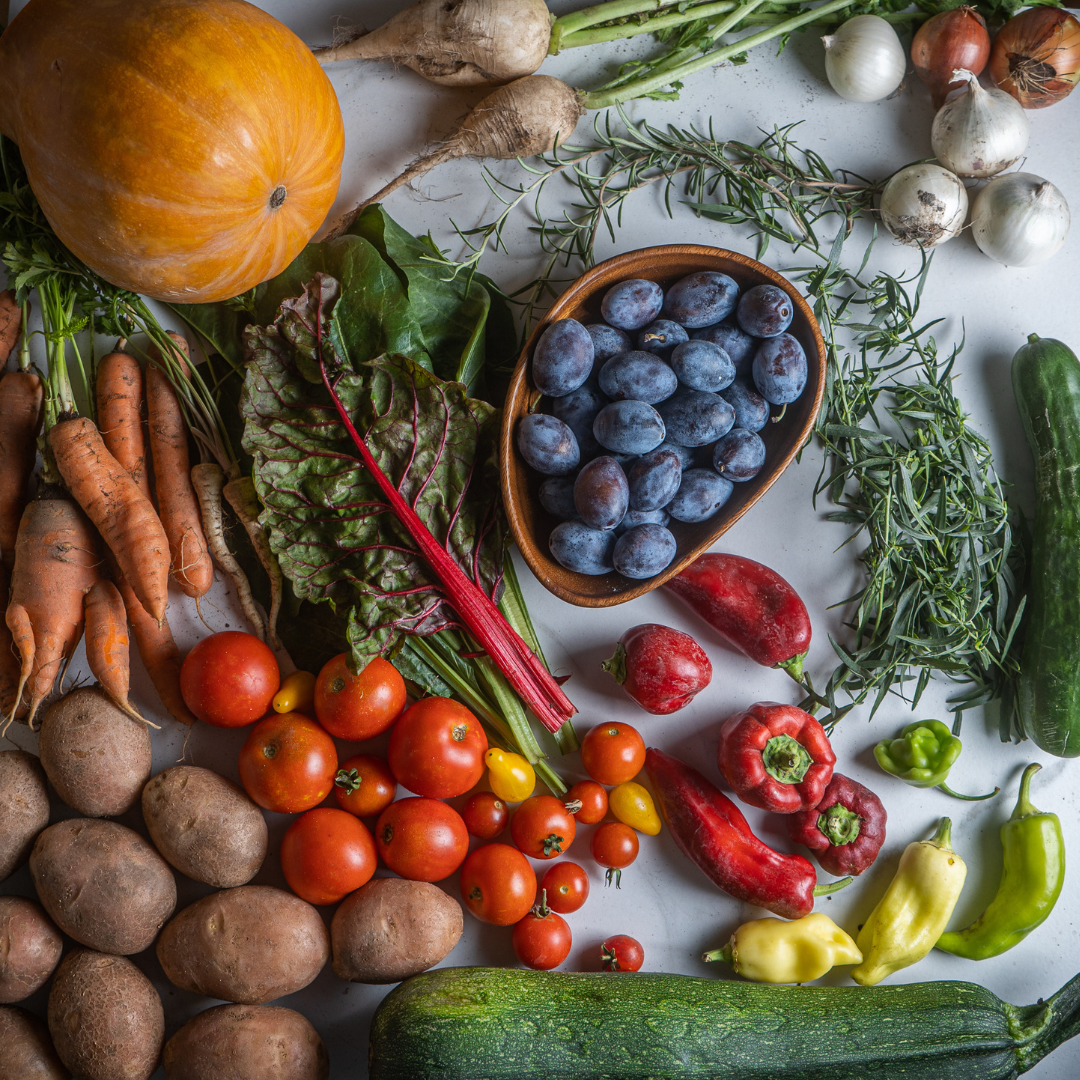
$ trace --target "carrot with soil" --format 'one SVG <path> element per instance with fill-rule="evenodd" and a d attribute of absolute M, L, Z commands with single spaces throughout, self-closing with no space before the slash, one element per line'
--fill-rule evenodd
<path fill-rule="evenodd" d="M 21 719 L 29 709 L 24 697 L 20 698 L 18 692 L 21 670 L 21 664 L 14 645 L 14 640 L 5 619 L 0 619 L 0 731 L 6 726 L 7 718 Z M 7 566 L 0 560 L 0 603 L 6 611 L 9 594 L 9 574 Z"/>
<path fill-rule="evenodd" d="M 85 641 L 87 661 L 91 671 L 107 695 L 129 716 L 144 723 L 150 723 L 129 703 L 129 642 L 125 604 L 115 585 L 106 579 L 99 579 L 86 594 L 84 603 L 85 619 Z"/>
<path fill-rule="evenodd" d="M 146 465 L 146 449 L 142 423 L 142 406 L 144 395 L 144 383 L 142 371 L 136 357 L 122 350 L 122 343 L 118 343 L 116 351 L 108 354 L 98 363 L 96 391 L 98 428 L 107 449 L 128 472 L 147 499 L 151 498 Z"/>

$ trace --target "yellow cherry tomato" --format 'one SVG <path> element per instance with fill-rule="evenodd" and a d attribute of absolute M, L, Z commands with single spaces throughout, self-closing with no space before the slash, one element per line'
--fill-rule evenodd
<path fill-rule="evenodd" d="M 300 712 L 310 717 L 314 717 L 314 691 L 317 677 L 310 672 L 298 670 L 285 677 L 272 701 L 273 709 L 279 713 Z"/>
<path fill-rule="evenodd" d="M 532 796 L 535 786 L 535 773 L 531 764 L 521 755 L 492 747 L 486 752 L 485 761 L 488 768 L 489 785 L 496 796 L 506 802 L 519 803 Z"/>
<path fill-rule="evenodd" d="M 628 781 L 615 786 L 609 793 L 609 809 L 619 821 L 647 835 L 657 835 L 661 829 L 661 822 L 650 794 L 643 786 L 633 781 Z"/>

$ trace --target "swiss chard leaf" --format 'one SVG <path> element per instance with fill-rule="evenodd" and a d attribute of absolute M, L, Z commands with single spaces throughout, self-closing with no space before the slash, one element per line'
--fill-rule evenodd
<path fill-rule="evenodd" d="M 319 352 L 337 376 L 334 388 L 365 438 L 377 463 L 460 567 L 490 596 L 500 589 L 505 538 L 498 510 L 496 459 L 499 432 L 496 410 L 467 396 L 459 383 L 443 381 L 406 356 L 392 353 L 369 360 L 353 348 L 351 330 L 340 317 L 348 314 L 347 291 L 339 296 L 336 280 L 317 274 L 297 298 L 284 302 L 273 325 L 247 327 L 244 344 L 249 363 L 240 405 L 245 422 L 244 448 L 255 457 L 254 477 L 272 547 L 298 598 L 327 603 L 348 620 L 348 637 L 358 666 L 392 646 L 402 633 L 428 634 L 460 623 L 432 573 L 356 456 L 321 379 Z"/>

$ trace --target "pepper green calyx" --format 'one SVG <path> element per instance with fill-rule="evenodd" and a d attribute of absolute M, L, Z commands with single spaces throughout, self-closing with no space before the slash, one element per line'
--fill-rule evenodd
<path fill-rule="evenodd" d="M 796 784 L 802 781 L 813 762 L 811 755 L 797 740 L 787 735 L 778 735 L 768 740 L 762 752 L 762 759 L 766 772 L 777 781 L 787 784 Z"/>
<path fill-rule="evenodd" d="M 1030 786 L 1033 775 L 1041 770 L 1042 766 L 1037 763 L 1031 763 L 1025 769 L 1022 775 L 1017 803 L 1009 820 L 1014 821 L 1041 813 L 1032 803 L 1030 799 Z"/>
<path fill-rule="evenodd" d="M 854 842 L 859 836 L 863 819 L 857 814 L 841 804 L 837 803 L 818 815 L 817 827 L 821 833 L 827 837 L 833 846 L 843 846 Z"/>
<path fill-rule="evenodd" d="M 734 950 L 730 941 L 721 948 L 714 950 L 705 952 L 702 957 L 703 962 L 709 962 L 722 961 L 732 965 L 735 963 Z"/>
<path fill-rule="evenodd" d="M 624 684 L 627 676 L 626 661 L 626 651 L 622 643 L 617 643 L 614 654 L 600 666 L 613 677 L 620 686 Z"/>
<path fill-rule="evenodd" d="M 933 837 L 927 842 L 934 845 L 945 851 L 952 851 L 951 842 L 951 819 L 943 816 Z"/>

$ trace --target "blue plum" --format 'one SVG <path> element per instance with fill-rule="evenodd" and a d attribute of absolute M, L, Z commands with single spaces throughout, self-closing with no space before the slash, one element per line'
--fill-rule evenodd
<path fill-rule="evenodd" d="M 587 324 L 586 329 L 592 339 L 594 347 L 594 360 L 596 365 L 601 364 L 612 357 L 622 352 L 630 351 L 634 347 L 631 338 L 624 331 L 603 323 Z"/>
<path fill-rule="evenodd" d="M 774 337 L 784 332 L 790 326 L 794 312 L 794 302 L 784 289 L 771 284 L 762 284 L 747 290 L 738 302 L 737 319 L 740 326 L 747 334 L 760 338 Z"/>
<path fill-rule="evenodd" d="M 660 319 L 651 323 L 637 334 L 637 349 L 652 352 L 667 360 L 675 347 L 688 340 L 687 331 L 679 324 L 670 320 Z"/>
<path fill-rule="evenodd" d="M 808 361 L 801 344 L 792 335 L 784 333 L 763 341 L 756 354 L 753 366 L 753 378 L 758 391 L 765 400 L 775 405 L 784 405 L 796 400 L 802 393 L 808 379 Z"/>
<path fill-rule="evenodd" d="M 601 446 L 614 453 L 639 455 L 655 449 L 665 438 L 665 424 L 659 413 L 651 406 L 641 401 L 626 400 L 611 403 L 603 408 L 597 416 L 593 426 L 594 435 Z"/>
<path fill-rule="evenodd" d="M 577 513 L 585 524 L 595 529 L 606 530 L 614 529 L 624 517 L 629 505 L 629 490 L 627 478 L 618 462 L 609 456 L 601 456 L 586 464 L 575 478 L 573 496 Z"/>
<path fill-rule="evenodd" d="M 587 459 L 595 455 L 599 448 L 592 431 L 593 422 L 601 409 L 607 404 L 607 400 L 591 380 L 574 391 L 552 401 L 551 406 L 552 414 L 567 425 L 574 433 L 579 445 L 581 459 Z"/>
<path fill-rule="evenodd" d="M 618 540 L 613 551 L 613 561 L 615 569 L 626 577 L 637 580 L 650 578 L 664 570 L 675 557 L 677 549 L 675 538 L 667 528 L 660 524 L 646 523 L 629 528 Z"/>
<path fill-rule="evenodd" d="M 693 466 L 695 462 L 695 450 L 689 447 L 685 447 L 679 444 L 669 440 L 665 440 L 657 449 L 670 450 L 676 453 L 680 461 L 680 468 L 684 470 Z"/>
<path fill-rule="evenodd" d="M 724 349 L 711 342 L 698 339 L 681 344 L 672 351 L 670 364 L 680 384 L 699 391 L 718 392 L 729 386 L 735 378 L 735 366 Z"/>
<path fill-rule="evenodd" d="M 557 398 L 569 393 L 581 386 L 592 372 L 594 361 L 594 349 L 592 339 L 585 327 L 574 319 L 564 319 L 552 323 L 541 335 L 533 352 L 532 371 L 533 383 L 542 394 Z"/>
<path fill-rule="evenodd" d="M 678 381 L 672 368 L 654 353 L 645 351 L 632 351 L 610 358 L 599 371 L 599 385 L 604 394 L 614 400 L 638 400 L 651 405 L 659 403 L 672 395 L 678 387 Z"/>
<path fill-rule="evenodd" d="M 601 310 L 604 320 L 613 327 L 628 331 L 640 330 L 659 316 L 664 300 L 663 290 L 655 282 L 643 279 L 629 279 L 615 285 L 606 292 L 601 303 Z"/>
<path fill-rule="evenodd" d="M 666 508 L 674 519 L 688 523 L 704 521 L 711 517 L 726 503 L 734 488 L 733 483 L 711 469 L 693 468 L 684 472 L 682 483 L 676 496 Z"/>
<path fill-rule="evenodd" d="M 629 488 L 629 506 L 636 511 L 654 511 L 666 506 L 676 494 L 682 480 L 682 467 L 679 455 L 672 450 L 658 449 L 637 459 L 625 472 Z"/>
<path fill-rule="evenodd" d="M 702 328 L 723 320 L 735 309 L 739 291 L 737 283 L 726 274 L 716 272 L 704 271 L 688 275 L 673 285 L 668 291 L 664 304 L 664 313 L 673 320 L 690 329 Z"/>
<path fill-rule="evenodd" d="M 718 473 L 730 480 L 737 482 L 747 481 L 757 475 L 765 462 L 766 452 L 765 444 L 759 435 L 744 428 L 736 427 L 716 443 L 713 452 L 713 464 Z"/>
<path fill-rule="evenodd" d="M 687 447 L 704 446 L 714 442 L 727 432 L 734 425 L 734 412 L 730 404 L 716 394 L 690 389 L 683 389 L 661 404 L 658 411 L 664 423 L 668 440 Z"/>
<path fill-rule="evenodd" d="M 517 446 L 525 461 L 533 468 L 544 475 L 565 476 L 575 471 L 580 461 L 579 446 L 572 430 L 558 418 L 544 414 L 535 413 L 524 416 L 518 423 Z"/>
<path fill-rule="evenodd" d="M 728 321 L 696 331 L 691 337 L 696 340 L 706 340 L 724 349 L 735 366 L 737 374 L 749 374 L 754 354 L 759 343 L 757 339 L 746 333 L 733 323 Z"/>
<path fill-rule="evenodd" d="M 612 556 L 617 539 L 613 531 L 596 530 L 578 521 L 567 521 L 556 526 L 549 538 L 549 549 L 552 555 L 563 567 L 579 573 L 595 576 L 610 572 L 614 567 Z"/>
<path fill-rule="evenodd" d="M 541 483 L 539 490 L 539 500 L 544 509 L 561 520 L 572 520 L 578 517 L 574 502 L 574 479 L 570 477 L 550 477 Z"/>
<path fill-rule="evenodd" d="M 616 533 L 620 535 L 632 527 L 643 524 L 650 523 L 666 526 L 670 520 L 670 516 L 667 511 L 662 509 L 651 511 L 639 511 L 631 509 L 627 511 L 622 521 L 616 528 Z"/>
<path fill-rule="evenodd" d="M 744 428 L 752 432 L 757 432 L 763 429 L 768 422 L 770 410 L 769 404 L 749 381 L 742 378 L 738 378 L 720 395 L 732 405 L 735 416 L 734 423 L 736 427 Z"/>

